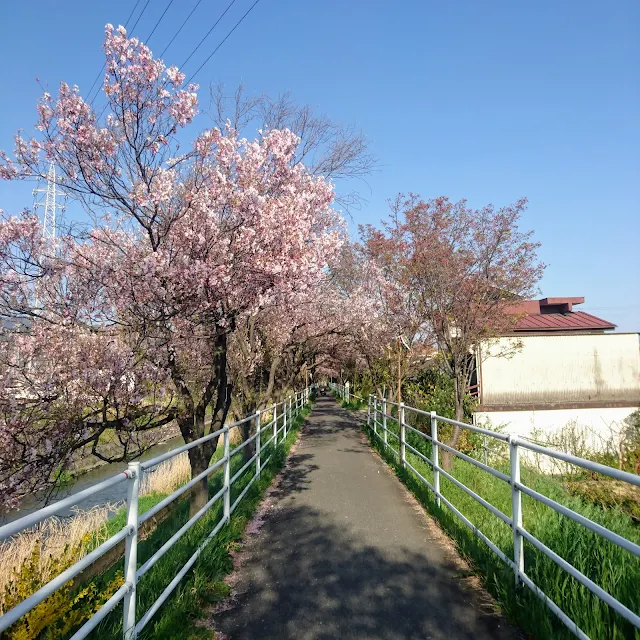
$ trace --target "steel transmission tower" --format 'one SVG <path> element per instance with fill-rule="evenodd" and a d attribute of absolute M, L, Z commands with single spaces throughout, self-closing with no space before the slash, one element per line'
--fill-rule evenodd
<path fill-rule="evenodd" d="M 46 187 L 37 188 L 33 190 L 34 200 L 34 208 L 37 212 L 38 207 L 44 207 L 43 226 L 42 234 L 44 239 L 53 242 L 55 241 L 56 233 L 56 211 L 64 212 L 67 208 L 65 203 L 67 195 L 63 190 L 58 187 L 56 180 L 56 172 L 55 165 L 51 163 L 48 171 Z M 63 197 L 63 202 L 59 203 L 57 199 Z M 40 194 L 45 194 L 43 198 Z"/>

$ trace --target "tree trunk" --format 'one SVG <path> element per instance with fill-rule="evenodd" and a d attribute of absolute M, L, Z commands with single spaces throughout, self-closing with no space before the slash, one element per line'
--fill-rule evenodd
<path fill-rule="evenodd" d="M 251 437 L 254 423 L 256 422 L 252 419 L 241 424 L 241 435 L 243 444 Z M 255 439 L 254 441 L 246 445 L 243 450 L 243 460 L 246 464 L 253 455 L 255 451 Z M 251 413 L 255 413 L 255 409 L 245 414 L 245 416 Z"/>
<path fill-rule="evenodd" d="M 189 388 L 174 358 L 170 359 L 172 379 L 183 400 L 184 406 L 183 414 L 176 419 L 185 443 L 191 443 L 206 435 L 205 415 L 210 403 L 212 410 L 210 433 L 223 428 L 231 402 L 231 386 L 228 382 L 226 369 L 227 359 L 227 334 L 221 334 L 216 338 L 211 375 L 204 391 L 197 405 Z M 192 478 L 206 470 L 217 447 L 219 436 L 188 451 Z M 208 478 L 205 478 L 194 486 L 190 494 L 190 518 L 208 502 Z M 215 398 L 215 403 L 211 404 Z"/>
<path fill-rule="evenodd" d="M 188 452 L 190 462 L 192 478 L 196 476 L 204 471 L 208 468 L 211 457 L 209 442 L 197 447 L 195 447 Z M 192 517 L 207 503 L 209 491 L 208 486 L 208 476 L 199 481 L 191 490 L 189 517 Z"/>
<path fill-rule="evenodd" d="M 465 385 L 457 379 L 455 381 L 455 420 L 459 422 L 463 422 L 464 416 L 464 407 Z M 454 426 L 452 434 L 448 441 L 445 444 L 455 449 L 458 445 L 462 431 L 462 427 Z M 442 450 L 442 468 L 446 471 L 450 471 L 453 465 L 453 460 L 454 454 L 448 451 Z"/>

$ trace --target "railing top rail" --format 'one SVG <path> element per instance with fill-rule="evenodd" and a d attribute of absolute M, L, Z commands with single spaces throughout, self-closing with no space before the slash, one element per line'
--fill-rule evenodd
<path fill-rule="evenodd" d="M 402 421 L 400 425 L 432 441 L 431 460 L 406 441 L 404 428 L 400 430 L 402 455 L 400 463 L 421 479 L 435 494 L 437 504 L 444 503 L 504 561 L 514 570 L 516 583 L 524 582 L 577 637 L 587 639 L 586 634 L 555 604 L 544 593 L 525 573 L 523 547 L 525 539 L 559 566 L 637 628 L 640 629 L 640 616 L 634 612 L 560 556 L 548 548 L 532 534 L 525 530 L 522 524 L 522 493 L 540 502 L 635 556 L 640 558 L 640 544 L 614 532 L 602 525 L 521 483 L 519 449 L 527 449 L 640 487 L 640 476 L 558 451 L 520 437 L 498 433 L 405 405 L 406 410 L 437 418 L 437 422 L 449 423 L 509 443 L 510 474 L 505 474 L 469 456 L 438 440 L 435 431 L 432 438 Z M 510 518 L 439 465 L 438 456 L 440 450 L 448 452 L 490 473 L 510 485 L 512 494 L 512 514 Z M 440 489 L 441 476 L 469 495 L 513 529 L 513 561 L 509 558 L 447 499 Z M 372 433 L 384 446 L 397 454 L 387 443 L 387 435 L 395 435 L 392 431 L 388 431 L 388 421 L 378 422 L 377 417 L 381 410 L 378 395 L 370 394 L 370 402 L 375 397 L 377 405 L 373 414 L 368 416 L 367 425 L 373 426 Z M 406 456 L 406 450 L 430 465 L 433 472 L 433 484 L 423 477 Z M 385 430 L 384 438 L 376 429 L 381 427 Z M 385 401 L 389 404 L 399 406 L 395 402 Z"/>
<path fill-rule="evenodd" d="M 146 470 L 159 464 L 160 463 L 187 451 L 221 435 L 233 425 L 225 425 L 224 427 L 216 431 L 182 446 L 145 461 L 141 463 L 141 469 Z"/>
<path fill-rule="evenodd" d="M 503 434 L 466 423 L 447 418 L 437 415 L 438 422 L 443 422 L 464 428 L 474 432 L 488 436 L 504 442 L 508 442 L 510 438 L 508 435 Z"/>
<path fill-rule="evenodd" d="M 227 430 L 241 425 L 255 419 L 258 414 L 267 412 L 285 404 L 288 400 L 289 396 L 281 402 L 272 404 L 249 415 L 239 420 L 226 424 L 220 429 L 203 437 L 156 457 L 145 461 L 141 465 L 142 469 L 146 470 L 181 453 L 183 453 L 212 439 L 221 435 Z M 296 394 L 302 392 L 295 392 Z"/>
<path fill-rule="evenodd" d="M 546 455 L 580 467 L 590 471 L 602 474 L 640 487 L 640 476 L 635 474 L 616 469 L 605 465 L 558 451 L 518 438 L 516 443 L 522 447 L 538 453 Z"/>
<path fill-rule="evenodd" d="M 127 524 L 114 535 L 41 587 L 34 593 L 0 616 L 0 631 L 4 630 L 73 578 L 122 541 L 127 539 L 124 561 L 125 565 L 125 584 L 74 634 L 73 639 L 83 638 L 124 598 L 124 621 L 126 625 L 131 613 L 135 622 L 136 595 L 133 587 L 136 570 L 137 534 L 140 525 L 187 491 L 197 483 L 219 468 L 225 465 L 223 485 L 216 494 L 136 572 L 141 575 L 162 555 L 209 509 L 212 504 L 224 496 L 223 516 L 192 557 L 182 568 L 137 625 L 131 637 L 128 630 L 124 636 L 134 638 L 142 620 L 148 620 L 162 604 L 196 560 L 200 552 L 225 523 L 229 522 L 234 509 L 243 498 L 273 454 L 273 449 L 268 458 L 261 463 L 260 449 L 231 477 L 231 457 L 259 436 L 263 429 L 259 430 L 241 445 L 229 451 L 229 429 L 259 417 L 262 411 L 274 410 L 279 406 L 286 406 L 296 400 L 291 418 L 297 418 L 306 405 L 310 388 L 291 393 L 283 400 L 233 423 L 227 424 L 216 431 L 183 446 L 144 462 L 131 463 L 127 470 L 23 517 L 0 528 L 0 540 L 7 538 L 99 492 L 119 483 L 128 481 L 127 512 Z M 221 435 L 225 433 L 225 448 L 223 457 L 159 502 L 145 514 L 139 514 L 138 501 L 142 471 Z M 256 470 L 234 503 L 230 505 L 231 490 L 234 483 L 257 461 Z M 286 436 L 286 420 L 280 430 L 275 431 L 270 443 L 284 430 Z M 276 424 L 275 414 L 269 425 Z M 134 577 L 128 575 L 131 570 Z"/>
<path fill-rule="evenodd" d="M 110 478 L 76 493 L 64 499 L 55 502 L 32 513 L 0 527 L 0 540 L 6 539 L 24 529 L 29 528 L 48 517 L 53 516 L 87 498 L 97 493 L 127 480 L 129 476 L 128 471 L 124 471 Z"/>

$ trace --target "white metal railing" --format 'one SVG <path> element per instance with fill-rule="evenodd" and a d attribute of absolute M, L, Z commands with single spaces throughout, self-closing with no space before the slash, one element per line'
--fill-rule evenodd
<path fill-rule="evenodd" d="M 443 502 L 468 527 L 504 562 L 513 569 L 516 583 L 527 586 L 579 639 L 590 640 L 571 618 L 537 586 L 525 572 L 523 544 L 526 540 L 638 629 L 640 629 L 640 616 L 631 610 L 550 549 L 523 527 L 522 494 L 531 497 L 639 558 L 640 546 L 527 486 L 522 483 L 520 453 L 522 449 L 545 455 L 612 478 L 640 488 L 640 476 L 548 448 L 514 436 L 506 435 L 454 420 L 426 411 L 380 398 L 372 394 L 367 400 L 367 425 L 386 449 L 390 449 L 397 457 L 401 466 L 411 471 L 432 491 L 439 507 Z M 512 516 L 508 516 L 488 502 L 440 466 L 439 450 L 446 451 L 503 481 L 511 487 L 512 501 Z M 442 475 L 509 526 L 513 533 L 513 545 L 512 558 L 508 556 L 468 519 L 440 491 L 440 480 Z M 501 442 L 509 446 L 509 475 L 488 465 L 487 458 L 482 462 L 449 446 L 438 439 L 438 423 L 451 424 Z M 428 482 L 407 459 L 407 450 L 429 465 L 433 473 L 433 482 Z M 430 419 L 431 435 L 417 429 L 406 423 L 408 411 Z M 407 442 L 407 430 L 432 444 L 431 459 Z M 346 394 L 343 386 L 334 383 L 330 386 L 344 399 Z M 388 417 L 390 406 L 398 408 L 397 419 Z M 399 425 L 398 434 L 389 429 L 389 421 Z M 398 445 L 396 450 L 389 439 L 390 435 Z"/>
<path fill-rule="evenodd" d="M 123 600 L 123 636 L 125 640 L 135 640 L 138 634 L 152 618 L 196 561 L 206 546 L 230 519 L 231 515 L 270 459 L 278 443 L 284 441 L 293 422 L 310 399 L 312 386 L 292 394 L 284 400 L 243 419 L 227 425 L 215 432 L 149 460 L 130 463 L 127 470 L 15 521 L 0 527 L 0 541 L 8 538 L 106 489 L 123 482 L 128 483 L 126 500 L 127 524 L 117 533 L 20 603 L 0 617 L 0 635 L 23 616 L 125 539 L 124 570 L 124 583 L 108 601 L 73 635 L 72 640 L 84 639 Z M 138 502 L 141 474 L 162 462 L 220 436 L 223 436 L 223 456 L 209 467 L 142 515 L 138 514 Z M 150 608 L 136 621 L 136 584 L 172 546 L 220 499 L 224 500 L 222 518 L 204 540 Z M 201 481 L 224 466 L 223 487 L 138 569 L 137 563 L 138 530 L 140 526 Z M 255 421 L 255 433 L 247 440 L 232 450 L 230 446 L 230 430 L 249 421 Z M 231 477 L 231 459 L 255 440 L 255 454 Z M 238 497 L 231 504 L 231 488 L 255 462 L 255 472 Z M 266 425 L 261 425 L 261 413 L 272 412 L 271 420 Z M 266 459 L 262 459 L 263 452 L 272 442 L 274 446 Z M 265 431 L 272 435 L 265 443 L 260 442 Z"/>

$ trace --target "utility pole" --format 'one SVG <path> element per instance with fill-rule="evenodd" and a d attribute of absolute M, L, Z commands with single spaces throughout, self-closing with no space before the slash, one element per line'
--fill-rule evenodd
<path fill-rule="evenodd" d="M 67 195 L 63 190 L 58 188 L 56 177 L 56 171 L 55 166 L 52 162 L 49 167 L 47 178 L 46 187 L 35 188 L 33 191 L 34 201 L 34 210 L 37 210 L 39 206 L 44 208 L 42 237 L 52 244 L 55 242 L 56 234 L 56 211 L 64 212 L 66 208 L 65 200 L 66 202 Z M 62 203 L 57 202 L 59 197 L 64 198 Z M 44 198 L 37 194 L 45 194 Z"/>

